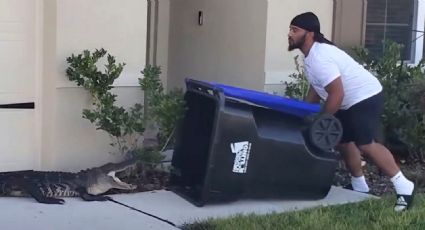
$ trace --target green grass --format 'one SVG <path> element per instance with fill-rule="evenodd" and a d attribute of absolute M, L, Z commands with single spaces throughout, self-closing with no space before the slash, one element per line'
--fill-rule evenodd
<path fill-rule="evenodd" d="M 282 229 L 309 230 L 321 229 L 332 230 L 358 230 L 363 229 L 367 230 L 380 229 L 388 230 L 417 229 L 421 229 L 425 230 L 425 194 L 416 194 L 413 207 L 408 212 L 400 213 L 396 213 L 392 210 L 395 200 L 395 196 L 386 196 L 381 199 L 374 199 L 358 203 L 318 208 L 288 213 L 263 215 L 236 216 L 228 219 L 211 219 L 207 221 L 183 226 L 182 228 L 186 230 L 235 230 L 239 229 L 244 230 Z"/>

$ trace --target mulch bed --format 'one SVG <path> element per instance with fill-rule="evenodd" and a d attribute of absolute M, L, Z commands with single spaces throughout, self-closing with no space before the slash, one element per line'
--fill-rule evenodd
<path fill-rule="evenodd" d="M 133 193 L 167 189 L 169 178 L 169 174 L 167 171 L 140 164 L 139 164 L 136 171 L 132 172 L 123 179 L 125 182 L 137 185 L 139 187 L 132 191 L 117 190 L 115 189 L 111 190 L 108 194 L 129 193 Z M 370 193 L 379 196 L 389 193 L 394 193 L 394 189 L 390 179 L 383 174 L 373 163 L 366 160 L 366 164 L 363 169 L 366 179 L 371 190 Z M 416 192 L 425 192 L 425 163 L 417 162 L 411 162 L 409 163 L 399 164 L 401 169 L 405 176 L 414 182 L 416 187 Z M 350 176 L 342 161 L 341 161 L 336 171 L 333 183 L 336 186 L 341 186 L 350 183 Z"/>
<path fill-rule="evenodd" d="M 364 174 L 370 189 L 370 193 L 374 195 L 380 196 L 386 194 L 393 194 L 395 193 L 392 182 L 391 182 L 389 177 L 385 176 L 372 162 L 366 160 L 366 164 L 363 168 Z M 404 175 L 409 179 L 415 183 L 416 192 L 425 192 L 425 163 L 421 162 L 411 162 L 407 163 L 398 163 Z M 350 183 L 350 176 L 343 163 L 341 162 L 337 168 L 334 180 L 334 185 L 339 186 L 345 185 Z"/>
<path fill-rule="evenodd" d="M 127 183 L 137 185 L 137 189 L 130 191 L 113 189 L 108 192 L 108 194 L 131 193 L 143 192 L 150 191 L 166 189 L 168 185 L 169 179 L 169 172 L 162 169 L 144 165 L 142 164 L 138 164 L 136 171 L 131 172 L 126 176 L 122 180 Z"/>

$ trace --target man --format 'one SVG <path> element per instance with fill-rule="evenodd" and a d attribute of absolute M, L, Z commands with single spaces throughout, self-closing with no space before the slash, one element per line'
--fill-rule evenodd
<path fill-rule="evenodd" d="M 361 151 L 373 161 L 386 175 L 390 177 L 397 194 L 394 210 L 399 211 L 407 210 L 411 205 L 413 200 L 414 184 L 403 175 L 389 150 L 375 141 L 377 137 L 378 125 L 383 109 L 383 102 L 382 87 L 379 81 L 370 73 L 343 51 L 338 48 L 325 38 L 320 31 L 320 24 L 316 15 L 310 12 L 306 12 L 295 17 L 291 22 L 288 35 L 289 51 L 299 48 L 305 57 L 304 64 L 305 72 L 310 86 L 305 101 L 317 104 L 322 98 L 324 102 L 321 112 L 334 115 L 341 121 L 343 128 L 343 136 L 338 147 L 351 174 L 351 184 L 348 188 L 361 192 L 369 193 L 369 188 L 366 182 L 361 166 Z"/>

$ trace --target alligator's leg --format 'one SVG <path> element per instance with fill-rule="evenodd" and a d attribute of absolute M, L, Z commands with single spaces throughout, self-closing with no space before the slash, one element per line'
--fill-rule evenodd
<path fill-rule="evenodd" d="M 21 180 L 20 183 L 20 185 L 22 188 L 24 190 L 40 203 L 51 204 L 62 204 L 66 202 L 62 199 L 55 198 L 51 197 L 47 197 L 43 194 L 41 190 L 37 184 L 31 181 L 27 180 Z"/>
<path fill-rule="evenodd" d="M 82 187 L 80 187 L 76 189 L 76 190 L 80 195 L 83 200 L 88 201 L 106 201 L 110 199 L 108 196 L 98 195 L 94 195 L 87 193 L 86 189 Z"/>

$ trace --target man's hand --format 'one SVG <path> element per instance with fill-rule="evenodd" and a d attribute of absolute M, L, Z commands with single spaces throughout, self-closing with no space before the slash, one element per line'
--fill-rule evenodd
<path fill-rule="evenodd" d="M 315 113 L 308 115 L 303 118 L 303 120 L 306 125 L 311 125 L 319 116 L 320 118 L 320 114 L 318 113 Z"/>

